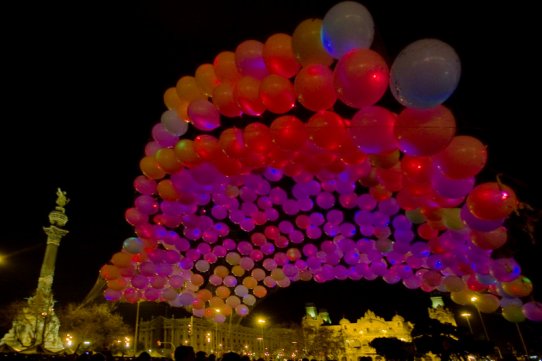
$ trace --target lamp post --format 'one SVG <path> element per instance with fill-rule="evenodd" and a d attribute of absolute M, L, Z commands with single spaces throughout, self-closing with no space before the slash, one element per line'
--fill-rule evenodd
<path fill-rule="evenodd" d="M 266 319 L 260 317 L 260 318 L 257 319 L 257 322 L 259 326 L 261 329 L 261 336 L 262 352 L 262 356 L 265 356 L 265 350 L 264 331 L 264 327 L 266 323 Z"/>
<path fill-rule="evenodd" d="M 486 327 L 481 313 L 478 307 L 477 302 L 479 300 L 478 297 L 474 296 L 472 298 L 471 296 L 471 301 L 474 305 L 476 309 L 480 319 L 484 332 L 485 337 L 487 341 L 490 341 Z"/>
<path fill-rule="evenodd" d="M 471 313 L 467 312 L 462 312 L 460 315 L 460 316 L 465 318 L 467 322 L 471 335 L 473 335 L 473 330 L 470 321 Z"/>

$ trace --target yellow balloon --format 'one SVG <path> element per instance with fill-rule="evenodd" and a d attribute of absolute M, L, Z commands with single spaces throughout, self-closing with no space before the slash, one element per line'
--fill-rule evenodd
<path fill-rule="evenodd" d="M 239 265 L 236 265 L 232 267 L 232 274 L 238 277 L 240 277 L 244 275 L 245 274 L 245 270 Z"/>
<path fill-rule="evenodd" d="M 324 48 L 321 39 L 322 20 L 314 18 L 312 19 L 307 19 L 298 24 L 292 35 L 292 47 L 294 54 L 303 67 L 309 64 L 321 64 L 328 66 L 332 64 L 333 59 Z"/>
<path fill-rule="evenodd" d="M 500 305 L 499 297 L 498 299 L 495 295 L 489 294 L 481 294 L 483 295 L 479 295 L 477 301 L 473 302 L 480 312 L 487 313 L 492 313 L 496 311 L 499 307 Z"/>

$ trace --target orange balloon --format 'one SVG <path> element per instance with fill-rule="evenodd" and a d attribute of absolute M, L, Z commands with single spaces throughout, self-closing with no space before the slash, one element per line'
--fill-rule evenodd
<path fill-rule="evenodd" d="M 157 183 L 157 192 L 162 199 L 171 201 L 175 201 L 179 199 L 180 195 L 173 185 L 172 181 L 169 179 L 164 179 Z"/>
<path fill-rule="evenodd" d="M 292 38 L 292 48 L 296 57 L 303 67 L 309 64 L 321 64 L 328 66 L 332 64 L 334 59 L 328 53 L 323 46 L 321 38 L 322 20 L 320 19 L 313 18 L 311 19 L 307 19 L 298 24 L 293 33 Z"/>
<path fill-rule="evenodd" d="M 101 277 L 106 280 L 111 280 L 116 279 L 120 277 L 120 273 L 118 267 L 114 265 L 109 265 L 107 264 L 101 267 L 99 272 Z"/>
<path fill-rule="evenodd" d="M 267 109 L 259 97 L 259 92 L 261 81 L 258 79 L 251 76 L 243 76 L 236 84 L 234 91 L 234 98 L 237 104 L 244 113 L 254 116 L 259 116 Z"/>
<path fill-rule="evenodd" d="M 524 276 L 521 276 L 510 282 L 503 282 L 502 285 L 503 290 L 509 295 L 513 297 L 524 297 L 528 296 L 532 293 L 533 287 L 532 283 L 530 279 Z"/>
<path fill-rule="evenodd" d="M 223 51 L 218 54 L 214 59 L 213 63 L 215 71 L 217 78 L 221 81 L 227 81 L 236 82 L 241 76 L 237 68 L 235 57 L 235 53 L 230 51 Z"/>
<path fill-rule="evenodd" d="M 460 135 L 453 138 L 446 148 L 434 156 L 435 165 L 440 169 L 443 174 L 453 179 L 462 179 L 476 176 L 483 168 L 487 161 L 487 153 L 486 146 L 479 140 L 470 136 Z"/>
<path fill-rule="evenodd" d="M 214 88 L 212 95 L 212 102 L 221 114 L 227 117 L 237 117 L 242 115 L 242 111 L 236 101 L 234 94 L 234 85 L 229 82 L 223 82 Z"/>
<path fill-rule="evenodd" d="M 287 112 L 295 106 L 296 98 L 294 87 L 288 79 L 282 76 L 274 74 L 271 74 L 262 79 L 259 91 L 259 95 L 262 102 L 269 111 L 278 114 L 282 114 Z"/>
<path fill-rule="evenodd" d="M 165 171 L 170 174 L 174 173 L 182 168 L 182 164 L 179 159 L 178 159 L 174 150 L 170 148 L 162 148 L 156 152 L 154 156 L 158 163 L 161 168 Z"/>
<path fill-rule="evenodd" d="M 131 265 L 132 256 L 130 254 L 123 252 L 118 252 L 112 255 L 111 262 L 114 266 L 116 266 L 120 268 L 125 267 L 127 267 Z"/>
<path fill-rule="evenodd" d="M 165 90 L 163 97 L 164 105 L 170 110 L 176 109 L 179 105 L 180 103 L 180 99 L 177 93 L 177 91 L 175 87 L 171 87 Z"/>
<path fill-rule="evenodd" d="M 255 297 L 261 298 L 265 297 L 267 294 L 267 290 L 265 286 L 259 285 L 255 287 L 254 286 L 253 293 Z"/>
<path fill-rule="evenodd" d="M 196 69 L 195 76 L 196 81 L 199 86 L 203 91 L 206 96 L 211 97 L 213 92 L 214 88 L 220 84 L 220 81 L 217 76 L 214 68 L 213 64 L 205 63 L 207 64 L 202 64 Z"/>
<path fill-rule="evenodd" d="M 189 167 L 193 166 L 201 162 L 201 158 L 195 151 L 194 141 L 189 139 L 182 139 L 175 145 L 174 151 L 178 159 L 185 165 Z"/>
<path fill-rule="evenodd" d="M 264 44 L 262 55 L 267 68 L 270 73 L 280 75 L 287 78 L 290 78 L 298 72 L 301 66 L 294 54 L 292 44 L 292 38 L 289 34 L 279 33 L 269 37 Z"/>
<path fill-rule="evenodd" d="M 195 77 L 191 76 L 183 76 L 177 81 L 176 88 L 177 94 L 179 98 L 184 99 L 190 102 L 190 101 L 198 99 L 207 99 L 207 98 L 204 92 L 197 82 Z"/>
<path fill-rule="evenodd" d="M 160 166 L 157 160 L 152 156 L 144 156 L 140 161 L 139 165 L 140 169 L 144 175 L 151 179 L 157 180 L 162 178 L 167 174 Z"/>

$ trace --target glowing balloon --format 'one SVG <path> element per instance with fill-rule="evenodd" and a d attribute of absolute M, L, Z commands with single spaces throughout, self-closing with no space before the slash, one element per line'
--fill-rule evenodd
<path fill-rule="evenodd" d="M 322 30 L 322 41 L 325 49 L 333 58 L 338 59 L 351 50 L 362 48 L 370 48 L 373 41 L 374 33 L 374 23 L 371 15 L 365 6 L 353 1 L 343 1 L 333 6 L 325 15 L 323 19 Z"/>
<path fill-rule="evenodd" d="M 448 99 L 455 90 L 460 79 L 461 67 L 459 57 L 453 48 L 447 44 L 437 39 L 422 39 L 412 43 L 402 50 L 392 63 L 390 74 L 390 89 L 397 101 L 406 107 L 424 109 L 432 108 L 441 104 Z"/>
<path fill-rule="evenodd" d="M 262 55 L 267 68 L 270 73 L 279 75 L 288 78 L 294 76 L 299 70 L 301 66 L 294 54 L 292 44 L 292 36 L 283 33 L 280 33 L 269 36 L 263 46 Z"/>
<path fill-rule="evenodd" d="M 389 77 L 389 69 L 384 59 L 375 51 L 368 49 L 355 49 L 340 58 L 334 69 L 334 83 L 339 99 L 347 105 L 356 108 L 372 105 L 379 101 L 387 89 Z"/>
<path fill-rule="evenodd" d="M 352 119 L 349 130 L 350 135 L 354 144 L 362 151 L 367 154 L 381 154 L 391 152 L 398 148 L 398 143 L 395 137 L 394 132 L 396 117 L 394 114 L 385 108 L 378 106 L 369 106 L 361 109 L 357 112 Z"/>
<path fill-rule="evenodd" d="M 409 108 L 404 109 L 399 115 L 395 127 L 395 134 L 399 143 L 399 148 L 406 154 L 417 156 L 430 156 L 435 154 L 447 147 L 455 134 L 456 128 L 456 124 L 455 117 L 449 109 L 443 106 L 438 106 L 434 108 L 425 110 Z"/>
<path fill-rule="evenodd" d="M 322 20 L 314 18 L 312 19 L 307 19 L 298 24 L 295 29 L 292 36 L 292 48 L 295 55 L 300 64 L 304 66 L 311 64 L 321 64 L 328 67 L 333 62 L 333 58 L 329 55 L 322 45 L 321 38 Z"/>
<path fill-rule="evenodd" d="M 466 204 L 469 210 L 474 216 L 484 220 L 496 220 L 504 218 L 511 214 L 518 206 L 518 201 L 514 192 L 509 186 L 496 182 L 487 182 L 475 186 L 467 198 Z"/>

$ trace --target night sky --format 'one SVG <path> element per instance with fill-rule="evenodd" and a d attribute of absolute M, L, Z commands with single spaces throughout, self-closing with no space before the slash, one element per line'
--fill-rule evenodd
<path fill-rule="evenodd" d="M 216 54 L 224 50 L 233 51 L 240 42 L 249 39 L 265 41 L 270 35 L 281 32 L 290 34 L 302 20 L 322 17 L 336 1 L 160 1 L 140 0 L 136 1 L 94 1 L 3 5 L 1 134 L 2 224 L 0 236 L 0 253 L 7 255 L 7 264 L 0 266 L 0 305 L 30 296 L 35 289 L 45 248 L 45 235 L 41 227 L 48 225 L 47 215 L 54 208 L 57 186 L 66 191 L 71 201 L 66 207 L 69 221 L 66 227 L 70 232 L 60 244 L 53 289 L 58 304 L 81 301 L 94 285 L 100 269 L 134 232 L 124 219 L 124 211 L 132 205 L 136 194 L 132 185 L 152 129 L 165 109 L 161 95 L 183 75 L 193 75 L 198 65 L 211 62 Z M 494 180 L 497 175 L 517 192 L 519 200 L 533 207 L 535 215 L 541 208 L 540 142 L 538 134 L 540 115 L 540 67 L 537 53 L 539 19 L 535 19 L 534 4 L 522 1 L 503 5 L 491 3 L 473 5 L 473 1 L 409 1 L 376 0 L 362 2 L 372 14 L 376 29 L 373 46 L 390 64 L 403 47 L 421 38 L 437 38 L 452 46 L 461 58 L 462 74 L 458 88 L 446 104 L 456 116 L 458 133 L 476 136 L 488 147 L 488 162 L 478 181 Z M 277 321 L 299 321 L 305 302 L 312 302 L 329 310 L 335 322 L 345 315 L 353 320 L 370 308 L 389 318 L 397 309 L 405 314 L 423 312 L 430 303 L 427 294 L 374 282 L 339 282 L 327 285 L 303 284 L 270 295 L 255 312 L 276 312 Z M 542 301 L 541 245 L 518 230 L 514 241 L 514 253 L 535 285 L 534 294 Z"/>

